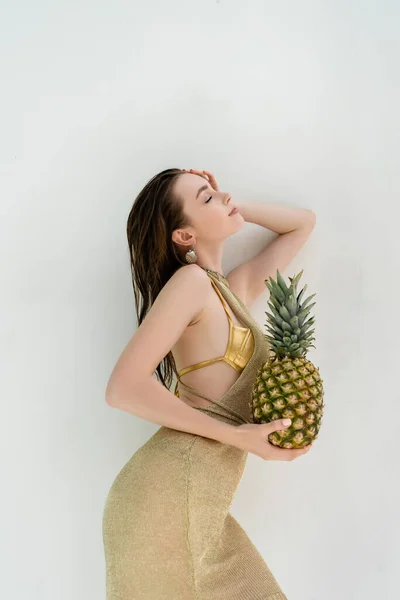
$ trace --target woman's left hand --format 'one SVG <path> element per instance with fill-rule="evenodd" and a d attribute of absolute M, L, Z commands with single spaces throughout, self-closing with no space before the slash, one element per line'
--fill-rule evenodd
<path fill-rule="evenodd" d="M 198 175 L 204 178 L 208 181 L 210 185 L 215 191 L 219 191 L 219 188 L 216 180 L 214 176 L 211 172 L 205 170 L 201 170 L 191 169 L 190 170 L 182 169 L 184 171 L 189 173 Z"/>

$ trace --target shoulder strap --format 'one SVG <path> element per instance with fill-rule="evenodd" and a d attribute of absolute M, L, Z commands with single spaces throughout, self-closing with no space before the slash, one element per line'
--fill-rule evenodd
<path fill-rule="evenodd" d="M 220 299 L 224 309 L 231 324 L 233 325 L 233 322 L 231 317 L 227 309 L 227 303 L 218 287 L 214 281 L 214 280 L 210 278 L 212 284 Z"/>

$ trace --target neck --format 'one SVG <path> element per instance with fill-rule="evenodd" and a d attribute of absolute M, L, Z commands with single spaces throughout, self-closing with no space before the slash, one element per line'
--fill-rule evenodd
<path fill-rule="evenodd" d="M 209 245 L 204 248 L 202 245 L 199 249 L 199 243 L 196 247 L 196 252 L 198 257 L 196 261 L 199 266 L 205 270 L 209 270 L 222 276 L 224 276 L 222 265 L 222 257 L 223 245 L 221 244 L 217 247 Z"/>
<path fill-rule="evenodd" d="M 214 270 L 208 269 L 203 268 L 205 267 L 200 267 L 202 268 L 210 275 L 227 286 L 228 287 L 230 287 L 228 281 L 223 274 Z"/>
<path fill-rule="evenodd" d="M 208 272 L 209 273 L 215 273 L 213 274 L 218 276 L 216 277 L 223 277 L 225 280 L 225 276 L 223 273 L 221 268 L 221 270 L 213 269 L 209 269 L 208 267 L 204 267 L 201 265 L 199 265 L 203 270 Z M 197 264 L 199 264 L 198 262 Z"/>
<path fill-rule="evenodd" d="M 224 275 L 221 268 L 221 270 L 212 269 L 204 267 L 200 267 L 202 268 L 206 271 L 216 274 L 222 277 L 224 277 Z"/>

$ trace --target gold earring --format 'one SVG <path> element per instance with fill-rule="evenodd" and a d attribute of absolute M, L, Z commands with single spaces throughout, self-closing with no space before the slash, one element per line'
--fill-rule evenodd
<path fill-rule="evenodd" d="M 197 260 L 197 255 L 193 246 L 187 253 L 186 251 L 185 257 L 186 261 L 190 264 L 195 263 Z"/>

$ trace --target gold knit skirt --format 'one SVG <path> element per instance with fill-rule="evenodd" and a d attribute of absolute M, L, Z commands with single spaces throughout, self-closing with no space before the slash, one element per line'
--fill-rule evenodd
<path fill-rule="evenodd" d="M 151 438 L 135 452 L 116 477 L 107 496 L 103 517 L 103 536 L 106 564 L 106 600 L 288 600 L 261 555 L 242 528 L 229 511 L 245 468 L 248 453 L 230 445 L 205 437 L 161 426 Z M 231 308 L 243 325 L 251 328 L 255 343 L 254 353 L 238 378 L 227 392 L 216 403 L 198 390 L 196 394 L 212 402 L 213 406 L 195 408 L 232 425 L 253 422 L 250 406 L 251 392 L 259 366 L 268 360 L 269 350 L 263 333 L 247 307 L 230 289 L 216 278 L 215 282 Z"/>
<path fill-rule="evenodd" d="M 107 496 L 103 517 L 103 536 L 106 564 L 106 600 L 288 600 L 262 557 L 243 529 L 229 511 L 244 470 L 248 454 L 238 448 L 207 438 L 161 426 L 145 444 L 138 449 L 117 475 Z"/>

